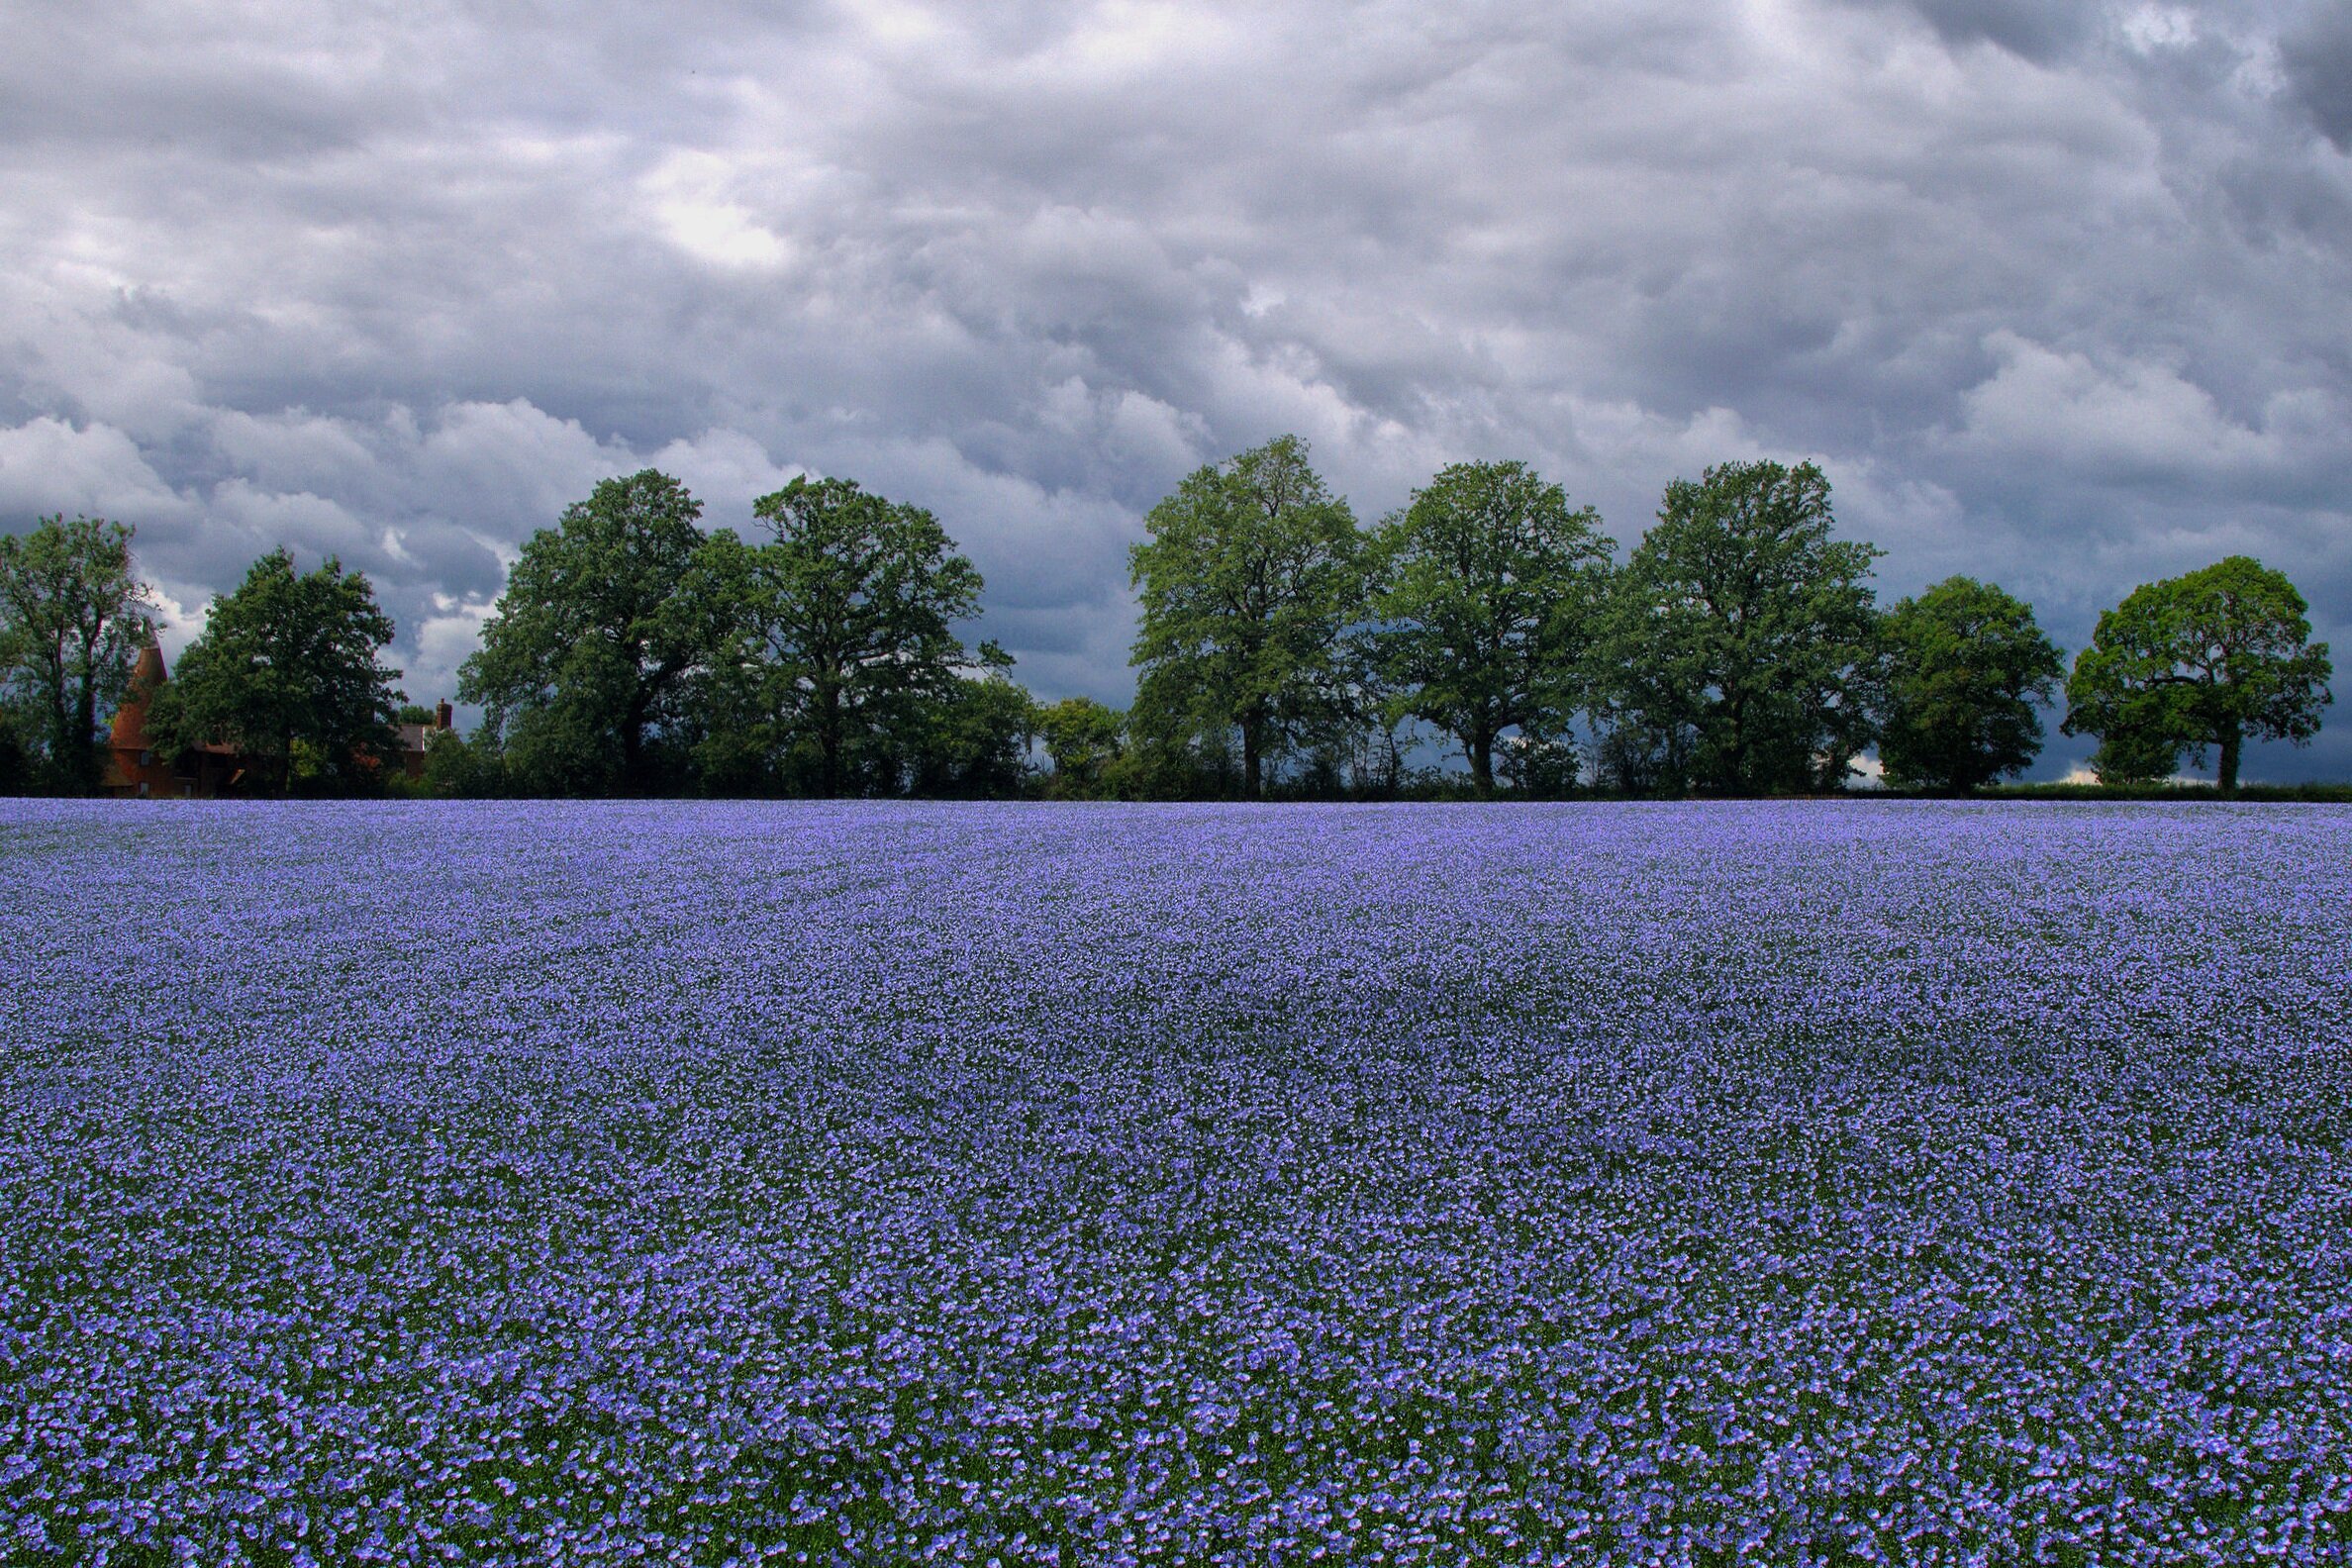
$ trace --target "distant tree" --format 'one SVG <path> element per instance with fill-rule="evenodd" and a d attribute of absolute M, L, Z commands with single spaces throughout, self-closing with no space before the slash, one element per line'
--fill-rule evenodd
<path fill-rule="evenodd" d="M 459 669 L 459 699 L 484 705 L 488 729 L 521 783 L 537 792 L 647 791 L 669 781 L 659 743 L 678 723 L 689 676 L 706 652 L 671 602 L 705 540 L 697 523 L 703 508 L 679 481 L 655 469 L 598 482 L 589 498 L 566 507 L 554 529 L 538 531 L 526 543 L 474 652 Z"/>
<path fill-rule="evenodd" d="M 912 727 L 904 764 L 905 788 L 915 796 L 950 799 L 1008 798 L 1021 794 L 1028 777 L 1029 749 L 1036 729 L 1037 710 L 1031 696 L 999 667 L 981 675 L 957 674 L 943 693 L 923 705 Z"/>
<path fill-rule="evenodd" d="M 461 737 L 453 731 L 437 732 L 428 739 L 422 793 L 433 798 L 478 799 L 495 798 L 508 794 L 508 782 L 503 761 L 486 727 L 470 737 Z"/>
<path fill-rule="evenodd" d="M 1103 765 L 1102 794 L 1121 800 L 1159 801 L 1225 797 L 1237 793 L 1241 775 L 1229 733 L 1223 735 L 1190 734 L 1169 724 L 1147 725 L 1130 710 L 1126 739 L 1120 751 Z"/>
<path fill-rule="evenodd" d="M 2100 784 L 2122 786 L 2141 786 L 2168 780 L 2180 765 L 2182 746 L 2178 739 L 2157 732 L 2116 725 L 2101 738 L 2089 765 Z"/>
<path fill-rule="evenodd" d="M 1698 483 L 1677 479 L 1668 486 L 1659 516 L 1619 575 L 1612 599 L 1602 656 L 1604 766 L 1662 788 L 1750 793 L 1838 787 L 1870 735 L 1861 683 L 1875 633 L 1873 595 L 1865 580 L 1879 551 L 1866 543 L 1833 540 L 1828 481 L 1815 465 L 1757 461 L 1711 466 Z"/>
<path fill-rule="evenodd" d="M 2117 777 L 2130 776 L 2162 755 L 2172 762 L 2185 750 L 2203 766 L 2210 748 L 2218 752 L 2217 783 L 2224 792 L 2236 790 L 2243 744 L 2248 737 L 2305 743 L 2318 732 L 2332 671 L 2325 642 L 2311 642 L 2306 603 L 2284 575 L 2240 554 L 2180 577 L 2141 586 L 2100 619 L 2092 643 L 2079 654 L 2067 686 L 2066 734 L 2099 735 Z"/>
<path fill-rule="evenodd" d="M 239 588 L 215 601 L 203 629 L 151 701 L 146 726 L 157 751 L 182 754 L 203 743 L 227 743 L 257 759 L 268 780 L 282 793 L 296 785 L 338 791 L 370 786 L 398 759 L 398 742 L 392 725 L 402 694 L 393 687 L 401 671 L 380 665 L 377 653 L 394 638 L 394 625 L 380 608 L 364 574 L 344 571 L 335 556 L 310 573 L 297 575 L 291 553 L 281 546 L 255 562 Z"/>
<path fill-rule="evenodd" d="M 1068 798 L 1093 798 L 1105 789 L 1105 771 L 1121 755 L 1124 725 L 1124 715 L 1088 697 L 1071 697 L 1040 709 L 1035 723 L 1053 769 L 1050 786 L 1056 795 Z"/>
<path fill-rule="evenodd" d="M 1906 788 L 1966 794 L 2029 765 L 2041 747 L 2044 731 L 2037 707 L 2052 701 L 2064 669 L 2058 649 L 2036 625 L 2031 609 L 1998 587 L 1957 575 L 1896 605 L 1881 625 L 1882 655 L 1876 674 L 1880 757 L 1889 783 Z"/>
<path fill-rule="evenodd" d="M 1640 796 L 1681 793 L 1694 775 L 1697 730 L 1670 704 L 1656 699 L 1665 693 L 1643 694 L 1636 691 L 1631 697 L 1619 696 L 1605 710 L 1593 747 L 1594 783 L 1606 793 Z M 1612 683 L 1612 690 L 1621 693 L 1634 690 L 1635 683 L 1621 675 L 1604 674 Z M 1639 709 L 1631 705 L 1645 695 L 1651 695 L 1653 706 Z"/>
<path fill-rule="evenodd" d="M 1499 766 L 1514 790 L 1531 798 L 1558 799 L 1572 794 L 1581 783 L 1583 758 L 1574 735 L 1563 727 L 1540 725 L 1523 728 L 1504 745 Z"/>
<path fill-rule="evenodd" d="M 1564 490 L 1519 462 L 1465 462 L 1446 467 L 1378 530 L 1373 540 L 1380 586 L 1373 601 L 1372 658 L 1393 691 L 1390 718 L 1419 717 L 1458 741 L 1480 795 L 1493 792 L 1497 741 L 1516 727 L 1563 731 L 1608 585 L 1614 542 L 1601 533 L 1592 507 L 1570 510 Z"/>
<path fill-rule="evenodd" d="M 20 718 L 11 728 L 23 774 L 37 784 L 60 793 L 86 793 L 98 786 L 103 763 L 97 729 L 125 695 L 138 650 L 155 636 L 154 607 L 147 587 L 133 575 L 131 527 L 78 516 L 68 523 L 60 514 L 41 519 L 26 536 L 0 536 L 0 691 Z"/>
<path fill-rule="evenodd" d="M 929 511 L 865 492 L 852 480 L 798 478 L 753 506 L 774 531 L 773 541 L 749 546 L 726 530 L 714 537 L 680 602 L 686 613 L 722 633 L 707 689 L 706 753 L 721 776 L 755 778 L 828 796 L 898 789 L 901 762 L 920 748 L 922 727 L 967 698 L 956 682 L 971 658 L 953 626 L 978 614 L 982 578 Z"/>
<path fill-rule="evenodd" d="M 1149 538 L 1130 549 L 1131 583 L 1139 590 L 1140 622 L 1130 660 L 1140 670 L 1133 722 L 1153 750 L 1193 744 L 1207 767 L 1237 737 L 1240 788 L 1250 799 L 1263 795 L 1267 762 L 1312 734 L 1356 721 L 1362 698 L 1348 630 L 1365 617 L 1366 551 L 1352 515 L 1310 465 L 1305 441 L 1288 435 L 1189 476 L 1146 517 Z"/>

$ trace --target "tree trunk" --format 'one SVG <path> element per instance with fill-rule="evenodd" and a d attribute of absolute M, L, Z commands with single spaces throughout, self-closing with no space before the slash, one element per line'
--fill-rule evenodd
<path fill-rule="evenodd" d="M 1492 760 L 1492 735 L 1479 731 L 1466 738 L 1465 751 L 1470 766 L 1475 793 L 1482 799 L 1494 794 L 1494 774 Z"/>
<path fill-rule="evenodd" d="M 48 705 L 48 740 L 52 787 L 60 787 L 75 771 L 74 751 L 72 743 L 72 709 L 61 656 L 55 664 L 55 686 Z"/>
<path fill-rule="evenodd" d="M 70 766 L 74 786 L 78 793 L 96 793 L 104 775 L 103 752 L 95 740 L 95 693 L 90 682 L 85 678 L 77 695 L 75 736 L 71 749 L 60 761 Z"/>
<path fill-rule="evenodd" d="M 2242 731 L 2235 722 L 2224 725 L 2219 736 L 2219 758 L 2218 789 L 2223 794 L 2234 793 L 2238 786 L 2238 774 L 2242 743 Z"/>
<path fill-rule="evenodd" d="M 841 766 L 840 759 L 842 728 L 837 689 L 828 687 L 821 692 L 818 726 L 822 764 L 822 792 L 826 798 L 837 798 L 841 793 Z"/>
<path fill-rule="evenodd" d="M 1243 721 L 1241 725 L 1244 776 L 1244 797 L 1254 801 L 1261 796 L 1261 759 L 1259 741 L 1259 723 L 1255 719 Z"/>
<path fill-rule="evenodd" d="M 633 705 L 625 717 L 621 735 L 623 786 L 624 793 L 636 793 L 640 779 L 643 719 L 641 711 Z"/>

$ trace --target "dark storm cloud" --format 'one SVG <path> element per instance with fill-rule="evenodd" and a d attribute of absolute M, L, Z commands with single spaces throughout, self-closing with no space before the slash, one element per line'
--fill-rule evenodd
<path fill-rule="evenodd" d="M 2318 128 L 2340 150 L 2352 151 L 2352 10 L 2339 4 L 2318 6 L 2307 23 L 2281 42 L 2282 62 L 2295 97 Z"/>
<path fill-rule="evenodd" d="M 1929 25 L 1945 41 L 1959 45 L 1981 42 L 1996 45 L 2028 59 L 2045 60 L 2078 46 L 2099 31 L 2103 7 L 2074 0 L 1871 0 L 1912 12 Z"/>
<path fill-rule="evenodd" d="M 1126 698 L 1127 555 L 1144 511 L 1193 466 L 1293 430 L 1368 521 L 1456 457 L 1526 457 L 1632 542 L 1667 479 L 1733 456 L 1819 457 L 1832 472 L 1843 526 L 1884 544 L 1890 594 L 1965 569 L 2026 592 L 2070 646 L 2132 584 L 2245 548 L 2296 575 L 2339 646 L 2352 648 L 2346 428 L 2352 428 L 2352 163 L 2346 159 L 2342 12 L 2309 8 L 1879 0 L 1617 7 L 1163 4 L 537 6 L 480 3 L 374 17 L 294 1 L 255 8 L 19 7 L 0 75 L 0 526 L 76 508 L 137 521 L 145 566 L 190 615 L 279 539 L 367 569 L 398 618 L 412 692 L 445 692 L 519 543 L 603 476 L 653 463 L 680 474 L 726 526 L 796 471 L 836 472 L 933 509 L 988 575 L 987 620 L 1040 691 Z M 2352 773 L 2340 743 L 2303 765 Z"/>

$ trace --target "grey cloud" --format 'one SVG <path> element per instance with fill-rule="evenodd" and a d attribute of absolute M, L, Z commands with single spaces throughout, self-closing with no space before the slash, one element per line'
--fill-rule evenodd
<path fill-rule="evenodd" d="M 2281 42 L 2280 56 L 2294 97 L 2315 126 L 2339 148 L 2352 153 L 2352 12 L 2340 5 L 2317 5 L 2308 21 Z"/>
<path fill-rule="evenodd" d="M 2089 0 L 1867 0 L 1874 4 L 1913 13 L 1945 41 L 1959 45 L 1982 43 L 1994 45 L 2028 59 L 2043 62 L 2070 50 L 2097 33 L 2105 7 Z"/>
<path fill-rule="evenodd" d="M 1008 641 L 1040 691 L 1126 698 L 1127 556 L 1146 509 L 1192 466 L 1295 430 L 1367 521 L 1458 456 L 1532 459 L 1632 542 L 1669 477 L 1735 455 L 1817 456 L 1831 467 L 1845 528 L 1880 539 L 1890 594 L 1964 568 L 2027 591 L 2069 645 L 2131 584 L 2243 547 L 2295 572 L 2346 648 L 2344 414 L 2352 404 L 2352 176 L 2310 123 L 2343 145 L 2341 29 L 2303 8 L 1820 0 L 1774 8 L 1272 3 L 618 7 L 476 3 L 388 15 L 287 0 L 254 9 L 34 5 L 0 70 L 0 527 L 78 507 L 136 520 L 148 570 L 191 606 L 277 539 L 365 567 L 399 617 L 411 691 L 443 691 L 519 542 L 603 476 L 653 462 L 687 479 L 717 525 L 750 529 L 749 501 L 799 471 L 838 472 L 935 511 L 989 578 L 987 634 Z M 2352 773 L 2352 745 L 2336 749 L 2284 764 Z"/>

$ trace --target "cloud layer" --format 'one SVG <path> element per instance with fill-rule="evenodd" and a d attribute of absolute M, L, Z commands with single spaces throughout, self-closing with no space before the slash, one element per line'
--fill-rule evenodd
<path fill-rule="evenodd" d="M 1040 692 L 1127 696 L 1125 552 L 1149 505 L 1192 466 L 1294 430 L 1368 519 L 1456 457 L 1526 457 L 1635 539 L 1667 479 L 1732 456 L 1817 457 L 1832 475 L 1845 531 L 1880 542 L 1889 595 L 1967 569 L 2026 595 L 2070 649 L 2130 586 L 2243 549 L 2293 574 L 2339 650 L 2352 649 L 2352 27 L 2340 7 L 1844 0 L 1587 7 L 1176 3 L 568 6 L 198 8 L 34 0 L 0 65 L 0 528 L 78 509 L 137 523 L 144 567 L 187 617 L 277 541 L 367 569 L 399 621 L 411 694 L 443 694 L 520 542 L 602 476 L 655 463 L 684 477 L 717 523 L 748 527 L 750 500 L 799 471 L 841 473 L 935 511 L 989 578 L 986 621 Z M 2249 773 L 2352 775 L 2352 718 L 2310 753 L 2261 752 Z"/>

